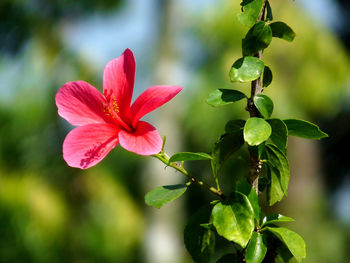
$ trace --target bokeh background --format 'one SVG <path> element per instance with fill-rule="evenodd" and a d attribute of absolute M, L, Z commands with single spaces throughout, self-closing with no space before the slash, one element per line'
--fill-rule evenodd
<path fill-rule="evenodd" d="M 102 73 L 105 64 L 128 48 L 134 51 L 137 67 L 134 97 L 150 86 L 157 84 L 173 84 L 185 86 L 184 91 L 168 104 L 151 114 L 150 120 L 167 139 L 166 151 L 170 154 L 180 151 L 199 151 L 210 152 L 212 145 L 224 130 L 225 122 L 230 119 L 247 117 L 243 102 L 224 108 L 212 108 L 204 102 L 208 93 L 217 88 L 234 88 L 249 93 L 249 86 L 229 83 L 228 72 L 233 61 L 240 57 L 240 41 L 248 29 L 237 22 L 235 15 L 239 10 L 239 0 L 98 0 L 0 0 L 0 262 L 128 262 L 176 263 L 192 261 L 184 247 L 182 233 L 188 217 L 206 201 L 215 198 L 194 186 L 184 196 L 161 209 L 147 208 L 143 200 L 144 193 L 160 185 L 184 182 L 184 178 L 151 158 L 137 156 L 118 147 L 98 165 L 88 170 L 81 170 L 68 167 L 62 158 L 62 143 L 66 135 L 73 127 L 57 115 L 54 97 L 58 89 L 67 81 L 85 80 L 102 90 Z M 315 263 L 349 263 L 350 233 L 350 166 L 348 150 L 350 146 L 350 61 L 349 2 L 345 0 L 271 0 L 275 19 L 287 22 L 298 34 L 292 44 L 275 38 L 263 57 L 274 73 L 274 82 L 265 92 L 276 101 L 274 117 L 284 118 L 293 117 L 305 118 L 318 124 L 330 137 L 320 142 L 289 138 L 289 154 L 292 176 L 288 198 L 267 211 L 278 211 L 297 220 L 288 226 L 300 233 L 306 241 L 308 258 L 304 262 Z M 225 166 L 223 179 L 224 189 L 228 190 L 236 178 L 245 174 L 246 160 L 243 152 Z M 194 162 L 187 167 L 193 174 L 210 182 L 208 164 Z M 216 258 L 228 249 L 219 239 Z"/>

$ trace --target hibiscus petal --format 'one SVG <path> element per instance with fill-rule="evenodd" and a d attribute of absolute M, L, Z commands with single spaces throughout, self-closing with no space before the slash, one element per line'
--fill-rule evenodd
<path fill-rule="evenodd" d="M 146 122 L 141 121 L 137 123 L 135 132 L 130 133 L 122 129 L 119 133 L 119 142 L 121 146 L 127 150 L 135 153 L 141 155 L 151 155 L 156 154 L 160 152 L 162 148 L 162 139 L 157 130 L 150 124 Z"/>
<path fill-rule="evenodd" d="M 144 91 L 135 101 L 131 107 L 131 113 L 133 117 L 132 124 L 134 128 L 139 119 L 145 115 L 161 106 L 170 100 L 180 92 L 184 88 L 179 86 L 153 86 Z"/>
<path fill-rule="evenodd" d="M 55 98 L 58 109 L 58 114 L 65 119 L 70 123 L 78 126 L 95 123 L 105 123 L 105 115 L 103 111 L 103 105 L 104 99 L 102 95 L 98 90 L 88 83 L 83 81 L 77 81 L 75 82 L 69 82 L 59 89 L 57 93 Z"/>
<path fill-rule="evenodd" d="M 125 118 L 129 118 L 130 110 L 130 105 L 133 92 L 135 75 L 135 61 L 133 53 L 130 49 L 126 49 L 123 54 L 119 57 L 112 60 L 108 62 L 104 70 L 103 79 L 103 89 L 105 96 L 114 95 L 120 111 L 120 114 Z"/>
<path fill-rule="evenodd" d="M 63 144 L 63 157 L 69 166 L 84 169 L 86 169 L 97 164 L 117 145 L 118 141 L 118 134 L 119 130 L 113 125 L 109 124 L 89 124 L 73 129 L 66 137 Z"/>

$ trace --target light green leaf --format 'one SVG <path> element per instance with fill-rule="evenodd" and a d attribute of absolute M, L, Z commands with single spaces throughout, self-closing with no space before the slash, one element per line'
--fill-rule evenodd
<path fill-rule="evenodd" d="M 245 124 L 245 120 L 235 119 L 237 120 L 231 120 L 226 123 L 225 127 L 225 131 L 228 133 L 232 133 L 237 132 L 243 130 Z"/>
<path fill-rule="evenodd" d="M 204 228 L 203 225 L 208 223 L 210 219 L 212 209 L 212 205 L 205 205 L 194 214 L 190 219 L 184 230 L 184 241 L 186 248 L 192 257 L 195 262 L 205 263 L 210 262 L 211 257 L 214 253 L 215 247 L 215 232 L 208 228 Z"/>
<path fill-rule="evenodd" d="M 158 187 L 149 192 L 145 195 L 145 203 L 150 206 L 152 206 L 158 208 L 162 207 L 165 204 L 169 202 L 174 200 L 182 195 L 187 189 L 187 184 L 179 184 L 175 185 L 170 185 Z"/>
<path fill-rule="evenodd" d="M 265 256 L 267 251 L 267 247 L 266 242 L 262 234 L 255 232 L 254 231 L 251 239 L 248 245 L 246 250 L 245 257 L 247 263 L 261 263 L 263 260 Z"/>
<path fill-rule="evenodd" d="M 249 145 L 254 146 L 258 145 L 263 142 L 267 140 L 270 136 L 272 131 L 271 126 L 264 119 L 255 117 L 252 117 L 247 120 L 244 127 L 244 139 Z"/>
<path fill-rule="evenodd" d="M 245 195 L 248 199 L 252 207 L 254 212 L 254 216 L 257 221 L 261 220 L 260 219 L 260 216 L 261 210 L 257 193 L 256 192 L 252 186 L 246 181 L 239 181 L 236 186 L 236 191 L 241 193 Z"/>
<path fill-rule="evenodd" d="M 279 176 L 279 172 L 273 167 L 268 167 L 267 170 L 267 175 L 270 182 L 269 183 L 267 187 L 267 197 L 269 205 L 271 206 L 283 199 L 284 194 L 280 181 Z"/>
<path fill-rule="evenodd" d="M 169 162 L 187 161 L 202 160 L 208 160 L 212 159 L 211 155 L 210 155 L 206 153 L 201 153 L 185 152 L 181 152 L 173 155 L 169 160 Z"/>
<path fill-rule="evenodd" d="M 272 83 L 273 75 L 271 69 L 267 66 L 265 66 L 263 74 L 263 79 L 262 83 L 263 87 L 267 87 Z"/>
<path fill-rule="evenodd" d="M 210 93 L 207 99 L 207 103 L 212 106 L 215 107 L 227 105 L 245 98 L 247 98 L 245 94 L 237 90 L 225 89 L 218 89 Z"/>
<path fill-rule="evenodd" d="M 308 139 L 321 139 L 329 136 L 326 133 L 322 132 L 318 126 L 307 121 L 295 119 L 285 119 L 287 120 L 283 120 L 286 125 L 288 128 L 288 134 L 290 135 Z"/>
<path fill-rule="evenodd" d="M 267 95 L 259 94 L 255 96 L 254 95 L 254 100 L 253 98 L 254 104 L 259 111 L 262 116 L 266 119 L 270 117 L 273 111 L 274 106 L 273 102 Z"/>
<path fill-rule="evenodd" d="M 249 30 L 245 37 L 242 41 L 242 47 L 243 55 L 246 56 L 252 56 L 256 54 L 259 50 L 263 50 L 268 47 L 272 39 L 272 31 L 269 25 L 267 24 L 263 21 L 259 21 Z"/>
<path fill-rule="evenodd" d="M 279 119 L 269 119 L 268 122 L 272 128 L 272 132 L 270 138 L 275 145 L 284 153 L 286 152 L 286 150 L 288 139 L 288 131 L 287 127 L 283 121 Z"/>
<path fill-rule="evenodd" d="M 279 177 L 281 185 L 282 188 L 285 195 L 287 196 L 287 192 L 290 176 L 290 172 L 288 159 L 282 151 L 274 145 L 272 144 L 267 144 L 266 147 L 266 152 L 268 156 L 268 165 L 271 165 L 276 168 L 279 172 Z"/>
<path fill-rule="evenodd" d="M 273 37 L 275 37 L 283 39 L 289 42 L 292 42 L 294 39 L 296 35 L 294 31 L 286 24 L 283 22 L 281 22 L 277 21 L 279 22 L 274 22 L 270 24 L 271 30 L 272 28 L 272 33 Z"/>
<path fill-rule="evenodd" d="M 295 221 L 294 219 L 283 215 L 274 213 L 264 217 L 262 222 L 262 226 L 260 227 L 265 227 L 263 226 L 279 223 L 291 222 Z"/>
<path fill-rule="evenodd" d="M 250 27 L 255 24 L 257 20 L 262 9 L 263 4 L 263 0 L 243 0 L 241 4 L 241 5 L 243 9 L 243 13 L 237 14 L 238 21 L 244 25 Z"/>
<path fill-rule="evenodd" d="M 246 56 L 246 57 L 241 58 L 234 62 L 231 69 L 229 74 L 231 82 L 247 82 L 255 80 L 259 78 L 263 72 L 264 68 L 264 62 L 262 61 L 258 58 L 250 56 Z"/>
<path fill-rule="evenodd" d="M 233 194 L 227 202 L 220 202 L 215 205 L 212 212 L 212 216 L 213 224 L 216 229 L 218 234 L 230 241 L 232 241 L 238 244 L 244 248 L 247 244 L 251 237 L 252 233 L 254 229 L 254 212 L 252 207 L 247 197 L 241 193 L 235 192 Z"/>
<path fill-rule="evenodd" d="M 273 234 L 283 242 L 288 248 L 293 255 L 297 260 L 299 262 L 301 262 L 306 256 L 305 242 L 304 241 L 302 237 L 293 231 L 290 230 L 286 228 L 280 227 L 266 227 L 262 230 L 266 230 L 265 229 Z"/>

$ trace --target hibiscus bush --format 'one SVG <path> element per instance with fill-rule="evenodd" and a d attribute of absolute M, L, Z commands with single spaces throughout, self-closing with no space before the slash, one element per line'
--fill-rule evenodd
<path fill-rule="evenodd" d="M 269 87 L 273 80 L 273 73 L 263 60 L 263 52 L 275 38 L 291 42 L 295 39 L 295 34 L 292 28 L 282 21 L 273 21 L 272 8 L 268 0 L 251 0 L 241 2 L 242 11 L 237 17 L 239 22 L 249 28 L 242 42 L 242 57 L 234 59 L 229 70 L 229 80 L 234 83 L 251 83 L 249 92 L 244 93 L 233 89 L 218 89 L 211 91 L 206 102 L 213 107 L 222 107 L 246 99 L 246 110 L 250 116 L 246 119 L 228 120 L 225 126 L 225 132 L 214 144 L 210 153 L 183 151 L 170 156 L 166 152 L 166 139 L 149 123 L 140 119 L 173 98 L 184 88 L 177 86 L 153 86 L 147 89 L 130 105 L 133 92 L 135 73 L 135 61 L 132 51 L 128 49 L 119 57 L 110 61 L 106 66 L 103 75 L 103 94 L 85 81 L 68 82 L 57 92 L 56 101 L 59 115 L 77 127 L 68 134 L 63 144 L 63 157 L 69 166 L 86 169 L 98 164 L 107 154 L 119 144 L 127 150 L 136 154 L 155 157 L 163 163 L 183 174 L 187 179 L 187 183 L 157 187 L 145 195 L 145 203 L 157 209 L 183 195 L 193 183 L 213 194 L 211 200 L 192 215 L 184 230 L 184 244 L 195 262 L 211 262 L 214 257 L 216 240 L 220 236 L 225 240 L 228 246 L 233 246 L 233 252 L 222 256 L 217 262 L 246 262 L 250 263 L 271 262 L 288 262 L 293 257 L 300 263 L 306 256 L 305 243 L 301 236 L 288 228 L 280 226 L 281 223 L 292 222 L 293 218 L 280 214 L 265 214 L 262 208 L 265 205 L 272 206 L 287 196 L 290 177 L 290 170 L 287 154 L 288 136 L 295 136 L 308 139 L 321 139 L 328 136 L 315 125 L 305 120 L 271 118 L 274 108 L 273 100 L 263 93 L 265 88 Z M 224 192 L 222 188 L 223 175 L 222 168 L 228 158 L 235 157 L 234 153 L 243 148 L 248 153 L 250 158 L 249 173 L 245 175 L 243 180 L 236 180 L 234 187 Z M 194 176 L 186 170 L 186 163 L 192 161 L 211 162 L 213 185 Z"/>

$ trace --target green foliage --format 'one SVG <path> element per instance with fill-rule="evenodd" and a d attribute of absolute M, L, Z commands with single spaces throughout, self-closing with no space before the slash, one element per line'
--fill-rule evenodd
<path fill-rule="evenodd" d="M 288 131 L 287 127 L 283 121 L 279 119 L 270 119 L 268 120 L 267 120 L 271 127 L 272 128 L 272 132 L 270 138 L 275 145 L 284 153 L 286 152 L 286 149 L 288 141 Z"/>
<path fill-rule="evenodd" d="M 212 156 L 206 153 L 202 153 L 184 152 L 179 152 L 170 157 L 169 162 L 187 161 L 202 160 L 208 160 L 212 159 Z"/>
<path fill-rule="evenodd" d="M 215 205 L 212 212 L 212 216 L 213 224 L 216 229 L 218 234 L 230 241 L 232 241 L 238 244 L 244 248 L 250 240 L 252 233 L 254 229 L 254 212 L 252 207 L 247 197 L 239 192 L 234 192 L 232 196 L 228 200 L 224 202 L 220 202 Z"/>
<path fill-rule="evenodd" d="M 239 259 L 238 259 L 237 255 L 233 254 L 227 254 L 223 256 L 215 263 L 239 263 Z"/>
<path fill-rule="evenodd" d="M 266 191 L 268 203 L 271 206 L 283 199 L 284 193 L 284 192 L 280 182 L 280 174 L 278 170 L 276 168 L 268 166 L 267 169 L 267 177 L 269 181 L 268 185 L 267 186 L 267 191 Z"/>
<path fill-rule="evenodd" d="M 258 196 L 256 192 L 252 186 L 246 181 L 240 181 L 239 183 L 238 181 L 236 188 L 236 192 L 239 192 L 245 195 L 248 199 L 253 209 L 254 213 L 254 217 L 258 222 L 260 219 L 261 210 L 260 206 Z"/>
<path fill-rule="evenodd" d="M 247 263 L 261 263 L 263 260 L 266 254 L 267 250 L 267 244 L 264 237 L 261 233 L 255 232 L 254 232 L 250 241 L 247 247 L 245 255 L 245 259 Z"/>
<path fill-rule="evenodd" d="M 286 216 L 284 216 L 280 214 L 275 213 L 264 217 L 262 221 L 262 223 L 261 227 L 263 227 L 269 225 L 273 225 L 277 223 L 281 223 L 290 222 L 296 221 L 294 219 Z"/>
<path fill-rule="evenodd" d="M 263 4 L 263 0 L 243 0 L 241 4 L 244 13 L 238 14 L 237 13 L 237 17 L 240 23 L 249 27 L 250 27 L 255 24 L 261 11 Z"/>
<path fill-rule="evenodd" d="M 231 120 L 226 123 L 225 128 L 226 133 L 233 133 L 238 132 L 244 128 L 245 122 L 246 121 L 238 119 L 236 120 Z"/>
<path fill-rule="evenodd" d="M 246 98 L 245 94 L 237 90 L 223 89 L 217 89 L 209 94 L 207 101 L 208 104 L 214 107 L 223 106 L 240 100 Z"/>
<path fill-rule="evenodd" d="M 267 24 L 263 21 L 259 21 L 250 29 L 245 37 L 242 41 L 242 51 L 244 56 L 251 56 L 255 55 L 258 51 L 263 50 L 268 47 L 272 39 L 272 31 L 269 25 Z"/>
<path fill-rule="evenodd" d="M 263 72 L 264 68 L 264 62 L 259 59 L 255 57 L 250 56 L 246 56 L 242 58 L 241 58 L 234 62 L 229 73 L 231 81 L 232 82 L 247 82 L 255 80 L 259 78 Z"/>
<path fill-rule="evenodd" d="M 173 185 L 161 186 L 156 188 L 149 192 L 145 195 L 145 203 L 150 206 L 152 206 L 158 208 L 162 207 L 163 205 L 180 197 L 187 189 L 188 185 L 186 184 L 176 184 L 178 185 Z"/>
<path fill-rule="evenodd" d="M 280 227 L 265 227 L 264 230 L 266 230 L 272 233 L 273 234 L 279 239 L 287 246 L 289 250 L 297 260 L 299 262 L 303 261 L 301 260 L 306 257 L 306 254 L 305 243 L 301 236 L 294 232 L 286 228 Z"/>
<path fill-rule="evenodd" d="M 194 214 L 190 217 L 189 221 L 184 230 L 184 238 L 185 246 L 195 262 L 205 263 L 210 262 L 211 258 L 214 253 L 215 247 L 215 233 L 209 228 L 205 228 L 200 224 L 208 223 L 210 219 L 212 209 L 212 205 L 205 205 Z"/>
<path fill-rule="evenodd" d="M 329 136 L 326 133 L 322 132 L 318 126 L 307 121 L 295 119 L 285 119 L 287 120 L 283 120 L 286 125 L 288 129 L 288 134 L 290 135 L 308 139 L 321 139 Z"/>
<path fill-rule="evenodd" d="M 277 21 L 279 22 L 274 22 L 270 24 L 270 25 L 272 32 L 273 37 L 275 37 L 283 39 L 289 42 L 292 42 L 294 39 L 296 35 L 294 31 L 286 24 L 283 22 Z"/>
<path fill-rule="evenodd" d="M 262 85 L 263 87 L 267 87 L 271 84 L 273 79 L 273 75 L 271 69 L 267 66 L 265 65 L 264 71 L 263 74 L 263 78 Z"/>
<path fill-rule="evenodd" d="M 244 129 L 244 139 L 249 145 L 254 146 L 258 145 L 267 140 L 270 136 L 272 131 L 271 127 L 268 122 L 260 118 L 254 117 L 250 118 L 249 118 L 245 124 Z"/>
<path fill-rule="evenodd" d="M 273 102 L 267 95 L 259 94 L 255 96 L 254 95 L 254 100 L 253 98 L 254 104 L 262 116 L 262 117 L 266 119 L 270 117 L 273 111 L 274 106 Z"/>

